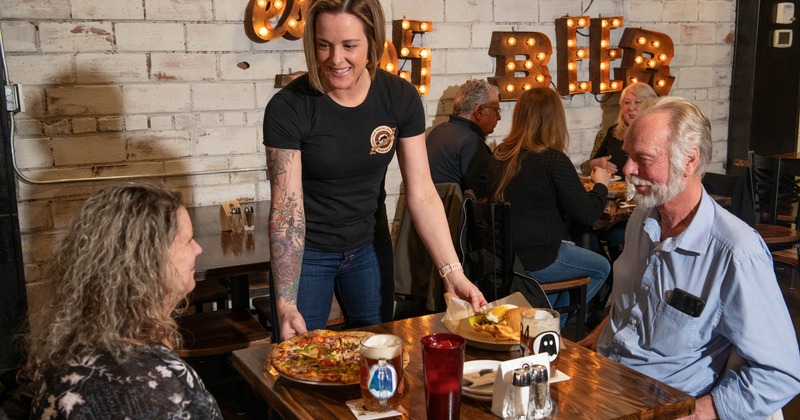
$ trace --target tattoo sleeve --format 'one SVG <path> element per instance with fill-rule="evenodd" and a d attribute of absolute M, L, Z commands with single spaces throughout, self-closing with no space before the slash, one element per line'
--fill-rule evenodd
<path fill-rule="evenodd" d="M 306 226 L 304 212 L 302 186 L 300 178 L 300 152 L 296 150 L 290 150 L 267 148 L 267 158 L 268 172 L 271 188 L 271 201 L 269 219 L 270 259 L 278 299 L 283 298 L 287 303 L 296 304 L 297 300 L 298 288 L 304 250 Z"/>

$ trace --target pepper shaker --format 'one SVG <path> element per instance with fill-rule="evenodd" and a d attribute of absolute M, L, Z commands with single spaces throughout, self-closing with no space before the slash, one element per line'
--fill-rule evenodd
<path fill-rule="evenodd" d="M 234 233 L 241 233 L 243 228 L 242 221 L 241 207 L 232 207 L 230 211 L 230 215 L 231 229 Z"/>
<path fill-rule="evenodd" d="M 543 365 L 534 365 L 531 367 L 530 380 L 530 399 L 529 410 L 531 419 L 543 419 L 548 417 L 552 411 L 552 403 L 550 398 L 549 385 L 549 380 L 547 367 Z"/>
<path fill-rule="evenodd" d="M 512 381 L 509 410 L 509 414 L 505 419 L 514 420 L 524 420 L 528 419 L 529 406 L 530 402 L 530 376 L 528 368 L 517 368 L 512 373 Z"/>
<path fill-rule="evenodd" d="M 251 206 L 249 206 L 245 208 L 245 219 L 244 230 L 250 232 L 251 232 L 255 229 L 254 222 L 254 208 Z"/>

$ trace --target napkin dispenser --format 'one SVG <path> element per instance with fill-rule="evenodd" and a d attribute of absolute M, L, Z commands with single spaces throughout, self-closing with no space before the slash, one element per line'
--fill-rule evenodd
<path fill-rule="evenodd" d="M 238 200 L 231 200 L 224 203 L 220 204 L 219 215 L 220 227 L 221 231 L 232 231 L 231 220 L 231 209 L 235 207 L 241 207 Z"/>

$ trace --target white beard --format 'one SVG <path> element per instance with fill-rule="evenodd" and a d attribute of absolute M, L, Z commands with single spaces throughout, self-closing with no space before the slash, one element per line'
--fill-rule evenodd
<path fill-rule="evenodd" d="M 633 175 L 629 175 L 629 181 L 634 185 L 650 187 L 650 193 L 646 195 L 636 190 L 636 198 L 637 206 L 643 208 L 651 208 L 662 205 L 671 200 L 684 191 L 686 187 L 686 180 L 678 174 L 671 171 L 667 184 L 659 184 L 643 180 Z"/>

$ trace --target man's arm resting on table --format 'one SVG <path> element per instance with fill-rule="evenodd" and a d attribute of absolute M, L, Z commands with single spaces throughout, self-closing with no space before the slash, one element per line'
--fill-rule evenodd
<path fill-rule="evenodd" d="M 597 351 L 597 346 L 600 334 L 609 322 L 609 318 L 610 317 L 606 316 L 595 329 L 591 332 L 582 340 L 578 342 L 578 344 L 591 350 Z"/>

